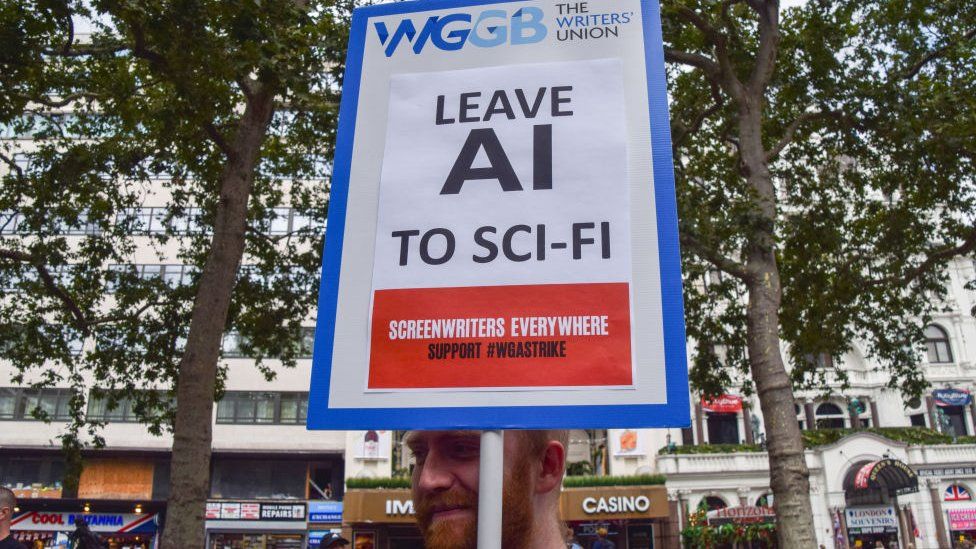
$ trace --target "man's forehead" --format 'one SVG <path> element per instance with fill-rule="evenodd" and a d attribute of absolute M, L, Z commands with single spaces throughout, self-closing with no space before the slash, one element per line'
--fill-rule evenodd
<path fill-rule="evenodd" d="M 414 431 L 409 431 L 404 438 L 405 444 L 410 445 L 429 443 L 436 440 L 449 439 L 474 439 L 480 441 L 480 432 L 471 430 L 453 430 L 425 431 L 418 430 Z"/>

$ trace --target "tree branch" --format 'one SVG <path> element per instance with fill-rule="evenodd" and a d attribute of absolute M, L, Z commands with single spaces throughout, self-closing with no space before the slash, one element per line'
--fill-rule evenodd
<path fill-rule="evenodd" d="M 757 94 L 763 93 L 771 78 L 775 68 L 775 63 L 780 39 L 779 24 L 779 7 L 778 0 L 748 0 L 749 5 L 759 14 L 759 49 L 756 56 L 756 61 L 749 79 L 748 87 L 752 93 Z"/>
<path fill-rule="evenodd" d="M 253 97 L 254 91 L 253 83 L 250 78 L 242 77 L 237 80 L 237 83 L 241 89 L 244 94 L 246 98 L 250 99 Z"/>
<path fill-rule="evenodd" d="M 218 147 L 228 159 L 233 158 L 234 154 L 234 151 L 213 123 L 209 121 L 203 123 L 203 127 L 206 134 Z"/>
<path fill-rule="evenodd" d="M 720 84 L 721 80 L 721 70 L 718 64 L 714 61 L 703 55 L 669 48 L 665 48 L 664 51 L 666 61 L 685 65 L 700 69 L 712 83 Z"/>
<path fill-rule="evenodd" d="M 105 324 L 138 319 L 141 315 L 151 307 L 165 304 L 165 301 L 160 300 L 158 301 L 148 301 L 132 313 L 126 314 L 111 315 L 98 318 L 88 322 L 90 326 Z"/>
<path fill-rule="evenodd" d="M 70 314 L 76 327 L 85 335 L 90 335 L 89 323 L 84 314 L 73 299 L 58 285 L 42 261 L 32 255 L 14 250 L 6 249 L 0 249 L 0 257 L 22 263 L 28 263 L 35 269 L 47 290 L 62 303 Z"/>
<path fill-rule="evenodd" d="M 727 37 L 701 16 L 686 6 L 677 6 L 676 11 L 678 16 L 694 25 L 704 36 L 707 42 L 713 46 L 717 63 L 720 71 L 722 87 L 736 100 L 742 97 L 742 84 L 735 72 L 728 50 Z"/>
<path fill-rule="evenodd" d="M 767 162 L 769 162 L 776 158 L 782 151 L 787 146 L 793 141 L 796 132 L 802 124 L 809 121 L 840 116 L 842 114 L 837 111 L 818 111 L 816 112 L 804 112 L 791 122 L 787 127 L 782 138 L 766 153 L 765 157 Z"/>
<path fill-rule="evenodd" d="M 870 286 L 874 286 L 892 283 L 901 286 L 906 285 L 924 274 L 936 265 L 951 259 L 959 255 L 963 255 L 976 250 L 976 227 L 973 227 L 961 244 L 934 250 L 929 252 L 925 260 L 914 268 L 910 269 L 900 276 L 893 276 L 867 282 Z"/>
<path fill-rule="evenodd" d="M 70 50 L 74 41 L 74 23 L 72 18 L 69 14 L 69 16 L 65 18 L 67 22 L 68 36 L 62 51 L 66 53 Z"/>
<path fill-rule="evenodd" d="M 906 69 L 896 74 L 895 81 L 900 80 L 908 80 L 914 78 L 922 69 L 928 63 L 942 56 L 951 49 L 962 42 L 972 40 L 976 35 L 976 28 L 973 28 L 962 36 L 959 40 L 952 41 L 944 46 L 928 53 L 915 63 Z"/>
<path fill-rule="evenodd" d="M 720 17 L 733 42 L 740 42 L 738 30 L 733 19 L 731 17 L 729 11 L 732 6 L 743 2 L 746 0 L 723 0 L 719 8 Z"/>
<path fill-rule="evenodd" d="M 684 231 L 680 231 L 680 242 L 683 247 L 691 251 L 700 257 L 710 262 L 723 271 L 743 281 L 748 281 L 750 275 L 746 266 L 725 256 L 711 248 L 706 246 L 694 236 Z"/>
<path fill-rule="evenodd" d="M 714 82 L 710 82 L 711 86 L 711 95 L 714 102 L 711 106 L 702 110 L 694 117 L 691 125 L 687 126 L 680 122 L 675 122 L 672 129 L 672 146 L 673 150 L 677 150 L 688 137 L 699 131 L 705 120 L 719 110 L 724 106 L 724 100 L 717 86 Z"/>
<path fill-rule="evenodd" d="M 145 31 L 137 22 L 129 22 L 129 26 L 133 36 L 134 44 L 132 51 L 133 55 L 149 62 L 151 67 L 163 74 L 170 77 L 170 80 L 185 99 L 191 101 L 195 99 L 182 81 L 173 74 L 167 59 L 162 55 L 148 48 L 145 41 Z M 233 160 L 235 154 L 233 149 L 216 127 L 212 120 L 201 121 L 201 128 L 206 136 L 217 145 L 220 150 L 229 160 Z"/>
<path fill-rule="evenodd" d="M 4 154 L 0 152 L 0 160 L 9 166 L 12 170 L 16 172 L 18 179 L 23 180 L 25 176 L 23 170 L 15 161 Z"/>

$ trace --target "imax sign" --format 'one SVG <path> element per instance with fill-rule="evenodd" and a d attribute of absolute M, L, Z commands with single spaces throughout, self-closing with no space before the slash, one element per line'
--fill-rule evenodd
<path fill-rule="evenodd" d="M 505 44 L 518 45 L 537 43 L 547 36 L 547 27 L 542 23 L 543 11 L 536 7 L 522 7 L 510 15 L 506 10 L 494 9 L 483 11 L 474 18 L 470 13 L 458 13 L 429 17 L 418 32 L 412 19 L 402 19 L 392 33 L 385 22 L 376 22 L 375 27 L 380 43 L 385 46 L 385 55 L 390 58 L 404 40 L 411 44 L 415 54 L 419 54 L 428 42 L 440 50 L 449 51 L 459 50 L 469 43 L 476 47 L 487 48 Z"/>

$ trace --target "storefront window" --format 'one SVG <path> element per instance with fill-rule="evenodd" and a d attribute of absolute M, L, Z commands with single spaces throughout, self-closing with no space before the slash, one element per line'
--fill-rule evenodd
<path fill-rule="evenodd" d="M 0 485 L 13 489 L 21 489 L 35 487 L 60 489 L 64 471 L 64 464 L 61 457 L 32 457 L 0 456 Z"/>
<path fill-rule="evenodd" d="M 300 534 L 250 534 L 228 533 L 216 533 L 211 535 L 210 549 L 301 549 L 304 545 L 304 536 Z"/>

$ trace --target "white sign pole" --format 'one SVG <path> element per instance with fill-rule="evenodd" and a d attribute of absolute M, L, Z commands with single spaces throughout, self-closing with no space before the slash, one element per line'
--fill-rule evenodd
<path fill-rule="evenodd" d="M 504 430 L 486 430 L 481 433 L 480 458 L 477 549 L 501 549 L 501 540 L 503 505 L 503 489 L 504 471 L 503 464 L 504 454 L 503 450 Z"/>

